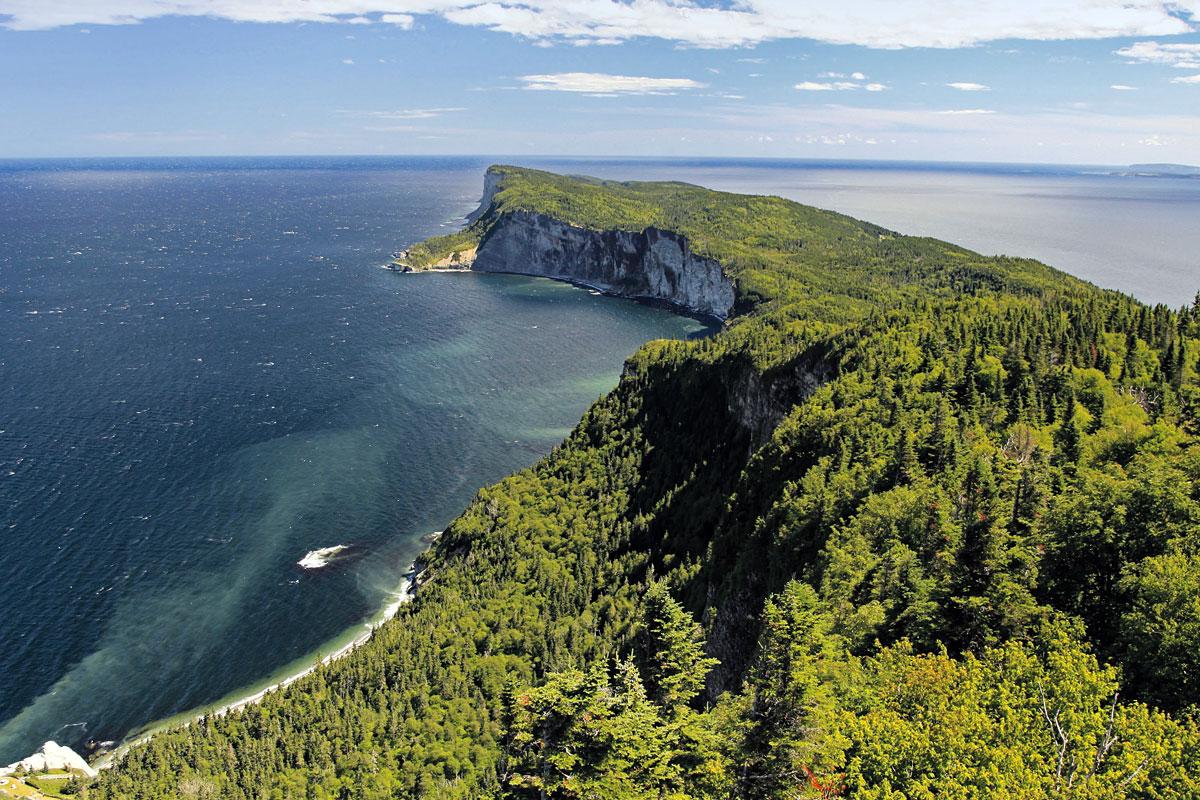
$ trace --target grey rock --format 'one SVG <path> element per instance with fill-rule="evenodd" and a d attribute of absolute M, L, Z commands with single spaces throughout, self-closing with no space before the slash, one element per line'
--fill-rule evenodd
<path fill-rule="evenodd" d="M 685 236 L 651 227 L 639 232 L 616 230 L 597 231 L 574 226 L 553 218 L 531 212 L 517 211 L 499 215 L 482 240 L 472 268 L 476 271 L 513 273 L 542 276 L 583 284 L 619 296 L 668 302 L 689 311 L 724 319 L 730 315 L 735 299 L 734 285 L 715 260 L 693 253 Z M 486 187 L 483 209 L 488 205 L 489 191 Z"/>

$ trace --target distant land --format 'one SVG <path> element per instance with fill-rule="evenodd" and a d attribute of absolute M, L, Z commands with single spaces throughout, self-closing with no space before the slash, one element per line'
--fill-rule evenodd
<path fill-rule="evenodd" d="M 1152 164 L 1133 164 L 1123 170 L 1119 170 L 1112 173 L 1114 175 L 1146 177 L 1169 177 L 1200 178 L 1200 166 L 1164 163 L 1154 163 Z"/>

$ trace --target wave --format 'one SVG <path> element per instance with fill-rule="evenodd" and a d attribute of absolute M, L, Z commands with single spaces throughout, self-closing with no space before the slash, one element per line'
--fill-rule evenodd
<path fill-rule="evenodd" d="M 308 552 L 297 564 L 301 567 L 309 570 L 322 568 L 337 560 L 338 555 L 350 548 L 350 545 L 339 544 L 337 545 L 316 549 Z"/>

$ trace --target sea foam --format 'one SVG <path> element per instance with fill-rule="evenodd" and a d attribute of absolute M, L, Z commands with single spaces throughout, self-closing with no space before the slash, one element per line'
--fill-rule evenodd
<path fill-rule="evenodd" d="M 338 544 L 337 545 L 316 549 L 308 552 L 297 564 L 304 569 L 316 569 L 323 568 L 337 559 L 337 556 L 349 548 L 349 545 Z"/>

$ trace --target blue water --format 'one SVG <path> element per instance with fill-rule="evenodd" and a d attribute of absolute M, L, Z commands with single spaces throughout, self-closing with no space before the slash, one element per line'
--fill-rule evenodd
<path fill-rule="evenodd" d="M 481 486 L 534 461 L 567 433 L 587 405 L 616 383 L 623 360 L 647 339 L 697 334 L 700 322 L 547 280 L 469 274 L 402 275 L 378 269 L 392 249 L 440 231 L 475 205 L 485 161 L 378 161 L 364 168 L 320 164 L 150 163 L 0 171 L 0 657 L 0 765 L 24 756 L 49 737 L 70 744 L 118 738 L 144 724 L 218 699 L 314 652 L 385 605 L 420 548 L 419 536 L 444 527 Z M 343 561 L 306 572 L 295 564 L 311 549 L 352 544 Z"/>
<path fill-rule="evenodd" d="M 48 737 L 70 744 L 121 737 L 150 722 L 216 701 L 312 657 L 388 603 L 426 533 L 445 526 L 480 486 L 536 460 L 568 431 L 588 403 L 616 382 L 622 360 L 647 338 L 703 334 L 697 321 L 544 280 L 467 274 L 403 276 L 376 268 L 397 247 L 452 228 L 479 196 L 483 168 L 494 159 L 374 159 L 247 159 L 0 162 L 0 764 L 22 757 Z M 805 162 L 524 160 L 533 166 L 626 179 L 676 178 L 730 190 L 777 194 L 912 233 L 939 236 L 990 253 L 1029 255 L 1148 301 L 1182 305 L 1200 288 L 1200 181 L 1109 177 L 1089 169 Z M 295 564 L 309 549 L 350 544 L 345 560 L 307 572 Z"/>

